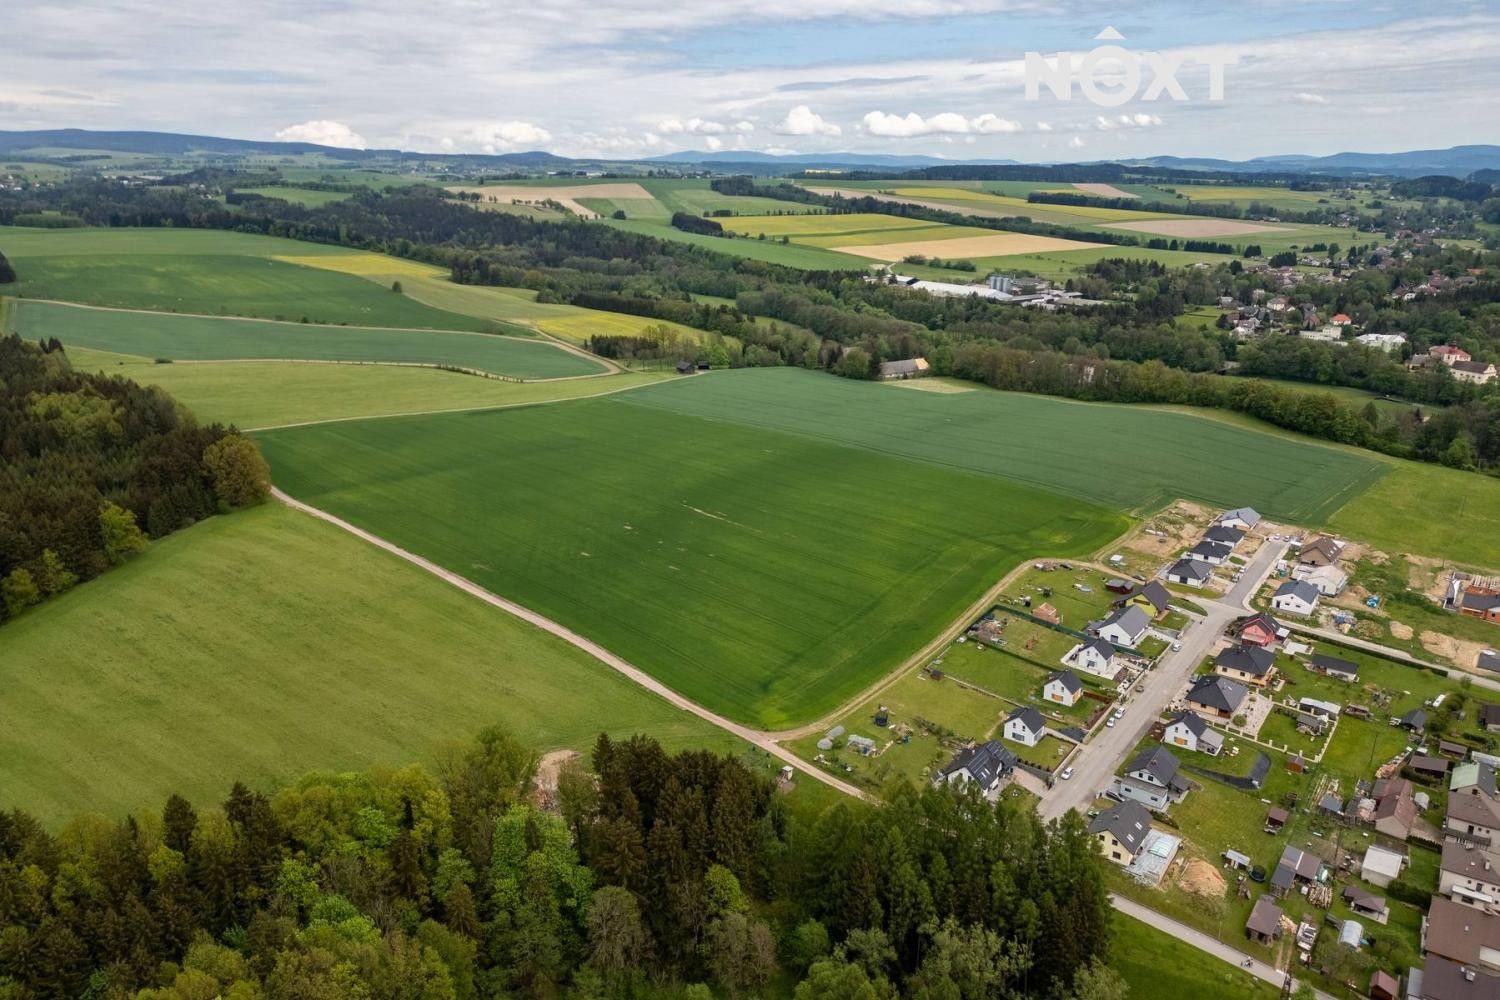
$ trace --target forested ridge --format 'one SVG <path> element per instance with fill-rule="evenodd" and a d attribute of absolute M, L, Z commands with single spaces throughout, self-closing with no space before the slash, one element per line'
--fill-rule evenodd
<path fill-rule="evenodd" d="M 60 342 L 36 346 L 13 336 L 0 337 L 0 622 L 118 564 L 156 539 L 227 509 L 260 501 L 269 489 L 268 471 L 254 443 L 221 425 L 201 427 L 159 387 L 143 387 L 122 377 L 72 371 Z"/>
<path fill-rule="evenodd" d="M 537 755 L 502 731 L 488 730 L 472 740 L 440 745 L 429 765 L 307 776 L 268 796 L 236 782 L 221 805 L 193 804 L 174 794 L 158 812 L 117 820 L 85 815 L 52 832 L 19 810 L 0 814 L 0 998 L 82 997 L 98 1000 L 278 999 L 680 998 L 796 996 L 797 1000 L 992 1000 L 1119 1000 L 1124 985 L 1108 967 L 1109 909 L 1097 847 L 1076 814 L 1044 828 L 1029 805 L 1009 796 L 995 806 L 972 792 L 899 786 L 883 807 L 842 801 L 816 816 L 790 809 L 771 781 L 734 759 L 691 750 L 670 756 L 650 738 L 598 739 L 589 761 L 565 763 L 550 796 L 537 794 Z"/>

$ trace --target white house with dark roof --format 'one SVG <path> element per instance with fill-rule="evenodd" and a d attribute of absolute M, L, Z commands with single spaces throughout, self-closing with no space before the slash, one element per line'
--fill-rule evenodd
<path fill-rule="evenodd" d="M 1315 654 L 1310 658 L 1313 669 L 1328 676 L 1349 682 L 1358 681 L 1359 663 L 1324 654 Z"/>
<path fill-rule="evenodd" d="M 1214 730 L 1196 712 L 1184 711 L 1175 716 L 1167 723 L 1163 735 L 1163 742 L 1186 750 L 1216 755 L 1222 750 L 1223 736 L 1218 731 Z"/>
<path fill-rule="evenodd" d="M 1249 507 L 1243 507 L 1227 511 L 1215 518 L 1214 523 L 1218 525 L 1242 529 L 1247 531 L 1252 529 L 1260 522 L 1261 517 L 1257 511 Z"/>
<path fill-rule="evenodd" d="M 1308 582 L 1300 580 L 1288 580 L 1277 589 L 1271 600 L 1271 604 L 1274 609 L 1281 612 L 1305 617 L 1311 615 L 1318 605 L 1320 594 L 1317 588 Z"/>
<path fill-rule="evenodd" d="M 1222 650 L 1215 657 L 1213 662 L 1215 674 L 1259 687 L 1268 686 L 1276 673 L 1274 651 L 1255 645 L 1244 644 Z"/>
<path fill-rule="evenodd" d="M 1044 718 L 1036 708 L 1031 706 L 1023 706 L 1015 709 L 1006 719 L 1003 726 L 1004 738 L 1028 747 L 1035 747 L 1047 733 L 1047 729 Z"/>
<path fill-rule="evenodd" d="M 1245 537 L 1245 533 L 1242 529 L 1227 525 L 1213 525 L 1204 533 L 1204 540 L 1228 546 L 1232 549 L 1237 547 Z"/>
<path fill-rule="evenodd" d="M 1105 679 L 1113 680 L 1119 671 L 1121 665 L 1117 662 L 1115 647 L 1109 640 L 1095 637 L 1075 645 L 1064 658 L 1064 662 L 1068 663 L 1077 668 Z"/>
<path fill-rule="evenodd" d="M 1132 605 L 1116 611 L 1096 625 L 1091 623 L 1090 630 L 1097 636 L 1119 646 L 1133 648 L 1144 638 L 1152 618 L 1140 607 Z"/>
<path fill-rule="evenodd" d="M 938 782 L 952 785 L 972 782 L 987 796 L 993 796 L 1000 788 L 1004 780 L 1013 770 L 1017 761 L 1016 755 L 998 742 L 992 740 L 959 751 L 939 773 Z"/>
<path fill-rule="evenodd" d="M 1163 746 L 1158 745 L 1143 750 L 1127 766 L 1124 774 L 1116 778 L 1111 790 L 1119 799 L 1136 801 L 1155 811 L 1164 811 L 1173 803 L 1182 801 L 1193 786 L 1181 773 L 1178 759 Z"/>
<path fill-rule="evenodd" d="M 1071 671 L 1065 670 L 1052 673 L 1047 679 L 1043 689 L 1043 697 L 1045 701 L 1070 707 L 1076 704 L 1082 697 L 1084 689 L 1083 682 Z"/>
<path fill-rule="evenodd" d="M 1185 558 L 1197 561 L 1205 562 L 1212 566 L 1222 565 L 1230 556 L 1232 549 L 1229 545 L 1211 541 L 1204 539 L 1185 553 Z"/>
<path fill-rule="evenodd" d="M 1095 836 L 1105 857 L 1123 867 L 1128 867 L 1141 851 L 1151 830 L 1151 817 L 1149 811 L 1138 802 L 1127 800 L 1101 813 L 1090 822 L 1089 832 Z"/>
<path fill-rule="evenodd" d="M 1200 588 L 1206 585 L 1212 575 L 1212 568 L 1205 562 L 1185 558 L 1180 560 L 1166 571 L 1167 581 Z"/>

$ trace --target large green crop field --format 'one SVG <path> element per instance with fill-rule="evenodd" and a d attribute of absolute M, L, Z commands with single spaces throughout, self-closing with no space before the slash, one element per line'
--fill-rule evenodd
<path fill-rule="evenodd" d="M 759 260 L 805 270 L 865 270 L 871 262 L 860 258 L 825 249 L 794 244 L 784 244 L 769 238 L 764 241 L 753 238 L 727 239 L 723 237 L 683 232 L 665 222 L 638 219 L 614 220 L 606 217 L 603 222 L 616 228 L 676 242 L 692 244 L 713 251 L 754 260 Z"/>
<path fill-rule="evenodd" d="M 1097 550 L 1127 526 L 1121 515 L 990 476 L 626 402 L 651 390 L 536 408 L 322 425 L 259 435 L 279 484 L 300 499 L 338 514 L 596 639 L 695 700 L 736 718 L 772 727 L 818 716 L 888 671 L 959 613 L 1016 561 L 1039 554 L 1074 555 Z"/>
<path fill-rule="evenodd" d="M 540 379 L 597 374 L 607 370 L 598 362 L 544 341 L 466 332 L 382 329 L 272 322 L 249 319 L 175 315 L 78 307 L 50 303 L 18 302 L 8 321 L 16 332 L 31 340 L 56 336 L 65 346 L 76 345 L 109 352 L 183 361 L 269 359 L 443 364 L 528 379 Z"/>
<path fill-rule="evenodd" d="M 1300 523 L 1319 523 L 1381 476 L 1389 465 L 1375 456 L 1300 441 L 1187 414 L 1111 404 L 1095 404 L 979 389 L 964 393 L 927 393 L 796 370 L 742 370 L 707 379 L 668 384 L 633 396 L 634 404 L 806 435 L 1009 478 L 1131 512 L 1153 510 L 1178 497 L 1231 506 L 1250 505 L 1271 516 Z"/>
<path fill-rule="evenodd" d="M 620 391 L 672 377 L 669 372 L 630 372 L 589 378 L 517 383 L 424 368 L 265 361 L 162 365 L 146 358 L 73 348 L 66 353 L 75 368 L 121 375 L 144 385 L 159 385 L 184 404 L 202 421 L 232 424 L 244 429 L 260 429 L 299 423 L 531 404 Z"/>
<path fill-rule="evenodd" d="M 351 770 L 423 759 L 437 741 L 468 738 L 486 725 L 499 724 L 539 749 L 566 746 L 587 751 L 599 729 L 622 735 L 645 731 L 671 747 L 733 748 L 736 744 L 719 731 L 656 698 L 574 648 L 512 618 L 338 529 L 275 504 L 205 522 L 159 542 L 133 561 L 22 616 L 0 631 L 0 808 L 22 807 L 51 822 L 78 813 L 155 809 L 174 790 L 202 804 L 220 800 L 235 777 L 264 788 L 312 769 Z"/>

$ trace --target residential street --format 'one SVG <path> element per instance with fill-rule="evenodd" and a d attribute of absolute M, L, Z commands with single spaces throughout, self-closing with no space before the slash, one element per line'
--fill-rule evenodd
<path fill-rule="evenodd" d="M 1112 775 L 1165 709 L 1229 623 L 1246 612 L 1248 602 L 1285 550 L 1285 543 L 1266 541 L 1244 569 L 1241 579 L 1222 600 L 1196 599 L 1208 611 L 1206 618 L 1197 618 L 1180 639 L 1181 650 L 1167 652 L 1145 679 L 1145 692 L 1132 692 L 1124 705 L 1126 715 L 1112 728 L 1103 728 L 1072 759 L 1073 777 L 1066 781 L 1059 780 L 1038 807 L 1044 821 L 1060 817 L 1073 807 L 1085 812 L 1098 793 L 1109 785 Z"/>

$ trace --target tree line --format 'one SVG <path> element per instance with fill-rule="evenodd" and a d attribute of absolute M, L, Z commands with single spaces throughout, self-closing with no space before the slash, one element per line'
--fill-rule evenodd
<path fill-rule="evenodd" d="M 269 489 L 268 469 L 252 441 L 218 424 L 200 428 L 190 414 L 158 387 L 143 387 L 122 377 L 73 372 L 60 342 L 34 345 L 12 336 L 0 337 L 0 622 L 102 573 L 144 548 L 150 538 L 159 538 L 225 510 L 261 501 Z"/>
<path fill-rule="evenodd" d="M 590 759 L 563 764 L 552 788 L 538 789 L 538 755 L 501 730 L 436 747 L 431 765 L 308 775 L 270 796 L 235 782 L 224 801 L 211 806 L 171 795 L 160 811 L 123 818 L 77 817 L 54 833 L 19 809 L 0 814 L 0 995 L 9 1000 L 88 996 L 94 1000 L 304 1000 L 551 998 L 682 998 L 688 1000 L 795 993 L 797 1000 L 1027 1000 L 1120 1000 L 1125 984 L 1109 969 L 1110 911 L 1097 846 L 1076 814 L 1044 827 L 1031 808 L 1010 797 L 992 805 L 973 791 L 897 786 L 883 807 L 844 801 L 818 814 L 790 808 L 771 780 L 735 758 L 696 750 L 669 754 L 651 738 L 597 739 Z"/>

